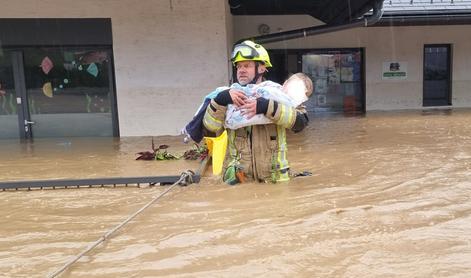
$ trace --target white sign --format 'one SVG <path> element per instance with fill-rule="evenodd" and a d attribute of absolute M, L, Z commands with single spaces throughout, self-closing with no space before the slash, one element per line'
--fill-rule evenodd
<path fill-rule="evenodd" d="M 383 62 L 382 69 L 382 79 L 385 80 L 403 80 L 407 79 L 407 62 L 399 62 L 393 61 L 391 62 Z"/>

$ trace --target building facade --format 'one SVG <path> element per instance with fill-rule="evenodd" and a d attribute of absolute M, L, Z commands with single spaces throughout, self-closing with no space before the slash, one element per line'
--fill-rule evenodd
<path fill-rule="evenodd" d="M 0 138 L 88 136 L 129 136 L 176 135 L 191 118 L 205 95 L 215 88 L 230 83 L 232 72 L 228 54 L 234 42 L 240 39 L 324 24 L 310 15 L 232 15 L 228 1 L 212 0 L 140 0 L 113 0 L 91 1 L 54 0 L 44 1 L 25 0 L 17 2 L 1 1 L 0 22 Z M 471 39 L 466 35 L 471 33 L 471 25 L 465 20 L 458 23 L 439 21 L 429 24 L 390 24 L 383 20 L 383 24 L 264 44 L 271 54 L 274 66 L 270 74 L 271 79 L 281 82 L 292 72 L 303 71 L 311 76 L 315 84 L 315 91 L 308 104 L 308 109 L 314 113 L 335 112 L 350 112 L 361 113 L 376 110 L 421 109 L 431 107 L 471 107 Z M 385 1 L 385 8 L 393 12 L 405 10 L 392 2 L 408 6 L 400 1 Z M 461 11 L 468 11 L 465 1 L 461 1 L 463 5 L 454 8 Z"/>

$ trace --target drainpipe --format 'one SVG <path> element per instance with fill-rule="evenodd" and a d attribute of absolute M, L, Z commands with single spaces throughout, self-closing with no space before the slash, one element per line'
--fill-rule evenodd
<path fill-rule="evenodd" d="M 282 41 L 299 38 L 315 35 L 333 32 L 357 27 L 365 27 L 373 25 L 380 20 L 383 13 L 383 0 L 378 0 L 374 5 L 373 10 L 373 14 L 369 16 L 365 16 L 346 24 L 329 26 L 328 25 L 314 26 L 313 27 L 297 29 L 288 31 L 265 35 L 249 38 L 249 39 L 261 44 Z M 241 42 L 248 39 L 241 39 L 236 44 Z"/>

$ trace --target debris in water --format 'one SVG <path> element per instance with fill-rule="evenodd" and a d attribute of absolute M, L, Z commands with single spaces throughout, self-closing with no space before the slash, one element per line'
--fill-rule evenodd
<path fill-rule="evenodd" d="M 136 159 L 137 160 L 174 160 L 179 159 L 179 157 L 168 152 L 167 153 L 167 149 L 170 147 L 167 145 L 161 145 L 157 148 L 155 148 L 155 146 L 153 138 L 152 139 L 152 151 L 146 151 L 136 153 L 139 155 Z"/>
<path fill-rule="evenodd" d="M 195 148 L 185 151 L 185 153 L 183 155 L 184 159 L 189 160 L 198 160 L 196 159 L 204 160 L 208 155 L 208 149 L 206 145 L 203 145 L 201 146 L 195 143 Z"/>

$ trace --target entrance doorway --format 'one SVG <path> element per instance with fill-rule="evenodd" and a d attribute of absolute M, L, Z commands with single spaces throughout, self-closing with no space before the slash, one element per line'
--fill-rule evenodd
<path fill-rule="evenodd" d="M 451 45 L 447 44 L 443 45 L 424 45 L 424 69 L 423 92 L 423 106 L 446 106 L 451 105 Z"/>
<path fill-rule="evenodd" d="M 106 47 L 26 47 L 13 49 L 3 49 L 0 59 L 0 82 L 1 86 L 0 97 L 0 138 L 64 137 L 77 136 L 114 136 L 117 131 L 113 128 L 114 100 L 114 87 L 111 49 Z"/>

